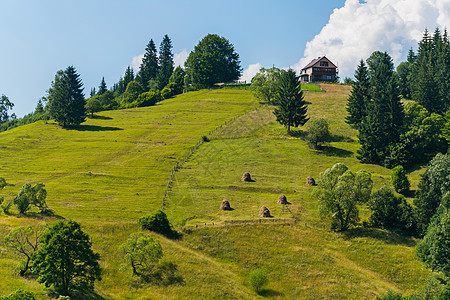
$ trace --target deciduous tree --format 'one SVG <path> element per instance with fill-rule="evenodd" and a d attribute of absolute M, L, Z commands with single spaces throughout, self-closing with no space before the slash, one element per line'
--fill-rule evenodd
<path fill-rule="evenodd" d="M 205 88 L 213 86 L 216 83 L 230 82 L 239 78 L 241 71 L 239 56 L 235 51 L 234 47 L 226 38 L 213 34 L 208 34 L 195 46 L 193 51 L 189 55 L 185 63 L 186 73 L 186 81 L 187 85 L 191 85 L 195 88 Z"/>
<path fill-rule="evenodd" d="M 93 289 L 95 280 L 101 280 L 101 269 L 98 262 L 100 258 L 99 254 L 93 252 L 92 245 L 87 234 L 82 231 L 79 223 L 72 221 L 59 221 L 48 228 L 43 234 L 41 240 L 41 246 L 32 254 L 32 269 L 38 276 L 38 282 L 44 283 L 47 288 L 52 286 L 60 294 L 69 296 L 72 290 Z"/>

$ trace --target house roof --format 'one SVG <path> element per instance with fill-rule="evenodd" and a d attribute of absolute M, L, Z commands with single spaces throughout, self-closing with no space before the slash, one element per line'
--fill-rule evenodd
<path fill-rule="evenodd" d="M 325 57 L 327 56 L 323 56 L 321 57 L 320 57 L 311 61 L 310 63 L 303 68 L 301 69 L 303 70 L 313 67 L 316 63 L 320 61 L 324 58 L 336 67 L 337 66 L 333 64 L 335 63 L 333 63 L 327 58 Z"/>

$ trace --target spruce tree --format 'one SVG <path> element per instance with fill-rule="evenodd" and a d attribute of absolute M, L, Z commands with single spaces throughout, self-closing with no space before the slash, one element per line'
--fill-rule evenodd
<path fill-rule="evenodd" d="M 106 83 L 104 77 L 102 77 L 102 80 L 100 84 L 99 89 L 97 93 L 99 95 L 101 95 L 107 91 L 107 88 Z"/>
<path fill-rule="evenodd" d="M 126 70 L 124 75 L 119 81 L 117 89 L 118 94 L 121 95 L 125 92 L 126 88 L 130 82 L 134 80 L 134 78 L 135 78 L 133 69 L 129 66 L 128 66 Z"/>
<path fill-rule="evenodd" d="M 372 100 L 369 107 L 367 116 L 363 119 L 358 137 L 360 141 L 361 148 L 358 152 L 360 160 L 364 162 L 381 163 L 388 154 L 390 145 L 398 142 L 403 124 L 404 113 L 398 90 L 398 84 L 396 76 L 394 75 L 392 58 L 386 53 L 375 51 L 367 61 L 369 66 L 370 86 L 369 94 Z"/>
<path fill-rule="evenodd" d="M 78 125 L 85 121 L 86 116 L 85 101 L 82 84 L 80 77 L 73 66 L 69 66 L 64 72 L 58 72 L 52 85 L 48 92 L 50 115 L 54 118 L 57 123 L 63 127 L 69 127 Z"/>
<path fill-rule="evenodd" d="M 362 59 L 355 72 L 355 80 L 352 85 L 352 90 L 350 95 L 348 99 L 347 108 L 348 115 L 346 118 L 346 123 L 357 128 L 359 127 L 362 121 L 367 115 L 367 107 L 370 100 L 369 93 L 369 82 L 368 71 L 366 65 Z"/>
<path fill-rule="evenodd" d="M 159 61 L 157 52 L 156 47 L 152 39 L 151 39 L 146 47 L 146 51 L 142 60 L 139 71 L 136 77 L 136 81 L 137 81 L 141 84 L 145 91 L 149 90 L 148 85 L 148 81 L 156 78 L 157 74 L 159 70 Z"/>
<path fill-rule="evenodd" d="M 163 39 L 160 46 L 159 56 L 160 64 L 160 68 L 157 77 L 158 88 L 161 90 L 169 83 L 169 79 L 172 74 L 174 69 L 174 65 L 172 49 L 172 43 L 170 39 L 166 33 Z"/>
<path fill-rule="evenodd" d="M 293 70 L 289 69 L 288 71 L 282 71 L 276 93 L 275 100 L 276 107 L 274 111 L 277 121 L 287 128 L 287 134 L 290 135 L 290 126 L 298 127 L 300 125 L 304 125 L 309 119 L 306 115 L 307 111 L 307 107 L 300 84 L 299 78 Z"/>

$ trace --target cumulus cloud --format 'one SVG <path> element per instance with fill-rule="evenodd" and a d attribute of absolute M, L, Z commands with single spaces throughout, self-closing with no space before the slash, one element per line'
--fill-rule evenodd
<path fill-rule="evenodd" d="M 255 63 L 257 64 L 251 64 L 244 70 L 242 76 L 238 79 L 241 81 L 245 81 L 248 83 L 250 83 L 252 79 L 258 72 L 262 67 L 263 66 L 259 63 Z"/>
<path fill-rule="evenodd" d="M 134 71 L 136 74 L 139 71 L 142 60 L 144 56 L 144 54 L 140 54 L 140 55 L 135 56 L 132 58 L 131 67 Z"/>
<path fill-rule="evenodd" d="M 393 59 L 395 64 L 404 61 L 410 48 L 416 49 L 417 42 L 421 40 L 425 28 L 432 32 L 437 27 L 450 29 L 450 0 L 367 0 L 362 3 L 358 0 L 347 0 L 343 8 L 335 9 L 330 18 L 328 24 L 323 27 L 320 33 L 307 43 L 304 53 L 304 57 L 294 66 L 295 70 L 299 71 L 313 59 L 325 55 L 339 67 L 339 74 L 341 78 L 352 76 L 360 59 L 367 59 L 375 51 L 387 51 Z"/>
<path fill-rule="evenodd" d="M 184 64 L 187 59 L 189 55 L 189 54 L 186 49 L 183 49 L 181 52 L 174 55 L 174 61 L 175 69 L 178 66 L 180 66 L 184 68 Z"/>

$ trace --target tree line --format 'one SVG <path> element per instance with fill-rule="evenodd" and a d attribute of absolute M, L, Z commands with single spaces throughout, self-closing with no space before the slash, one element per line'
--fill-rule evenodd
<path fill-rule="evenodd" d="M 450 138 L 450 103 L 448 92 L 450 85 L 450 45 L 446 31 L 442 35 L 437 28 L 432 39 L 426 30 L 423 39 L 420 43 L 417 55 L 411 50 L 407 62 L 400 64 L 395 73 L 392 58 L 385 52 L 376 51 L 365 62 L 361 60 L 355 72 L 355 80 L 352 84 L 352 90 L 348 100 L 347 107 L 348 115 L 345 121 L 359 131 L 358 137 L 361 147 L 358 151 L 358 157 L 361 162 L 379 164 L 391 168 L 400 165 L 407 168 L 419 163 L 427 162 L 438 153 L 443 153 L 447 151 Z M 412 97 L 413 102 L 403 103 L 402 97 Z"/>
<path fill-rule="evenodd" d="M 160 44 L 159 53 L 152 38 L 148 43 L 138 72 L 134 75 L 134 71 L 129 65 L 120 80 L 109 89 L 103 76 L 97 91 L 93 87 L 89 98 L 85 99 L 83 84 L 79 74 L 73 66 L 57 72 L 46 95 L 40 99 L 35 111 L 19 119 L 14 114 L 9 116 L 7 111 L 12 109 L 14 105 L 4 94 L 0 100 L 0 131 L 41 120 L 55 119 L 57 123 L 63 127 L 72 127 L 77 126 L 85 121 L 89 113 L 92 118 L 98 111 L 150 106 L 181 93 L 187 91 L 213 87 L 217 83 L 225 83 L 238 79 L 242 71 L 238 54 L 231 43 L 224 37 L 213 34 L 207 34 L 194 48 L 190 53 L 183 68 L 179 66 L 175 68 L 172 41 L 166 34 Z"/>

